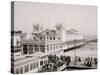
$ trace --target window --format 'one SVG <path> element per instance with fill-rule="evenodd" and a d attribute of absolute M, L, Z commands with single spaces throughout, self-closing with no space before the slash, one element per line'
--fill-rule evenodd
<path fill-rule="evenodd" d="M 49 32 L 46 32 L 46 34 L 49 34 Z"/>
<path fill-rule="evenodd" d="M 31 63 L 30 66 L 30 70 L 33 70 L 34 69 L 36 65 L 35 66 L 35 62 L 33 63 Z"/>
<path fill-rule="evenodd" d="M 33 53 L 33 46 L 31 45 L 29 45 L 29 52 L 30 54 Z"/>
<path fill-rule="evenodd" d="M 34 45 L 34 51 L 38 52 L 39 50 L 39 46 L 38 45 Z"/>
<path fill-rule="evenodd" d="M 31 63 L 30 66 L 30 70 L 34 69 L 33 68 L 33 63 Z"/>
<path fill-rule="evenodd" d="M 40 37 L 40 40 L 42 40 L 42 37 Z"/>
<path fill-rule="evenodd" d="M 41 52 L 45 52 L 45 45 L 40 45 L 40 50 Z"/>
<path fill-rule="evenodd" d="M 40 65 L 43 65 L 43 61 L 40 61 Z"/>
<path fill-rule="evenodd" d="M 48 41 L 48 36 L 47 39 Z"/>
<path fill-rule="evenodd" d="M 55 37 L 53 37 L 53 40 L 55 40 Z"/>
<path fill-rule="evenodd" d="M 45 40 L 45 37 L 40 37 L 40 40 Z"/>
<path fill-rule="evenodd" d="M 58 40 L 60 40 L 60 37 L 58 37 Z"/>
<path fill-rule="evenodd" d="M 33 66 L 34 64 L 34 68 L 36 68 L 36 65 L 34 61 Z"/>
<path fill-rule="evenodd" d="M 45 37 L 43 37 L 44 39 L 45 41 Z"/>
<path fill-rule="evenodd" d="M 20 72 L 22 75 L 23 71 L 23 67 L 20 67 Z"/>
<path fill-rule="evenodd" d="M 16 42 L 16 46 L 20 46 L 20 42 L 17 38 Z"/>
<path fill-rule="evenodd" d="M 48 63 L 46 59 L 45 61 L 46 65 Z"/>
<path fill-rule="evenodd" d="M 58 42 L 58 48 L 60 48 L 60 44 Z"/>
<path fill-rule="evenodd" d="M 46 63 L 44 59 L 44 61 L 44 66 Z"/>
<path fill-rule="evenodd" d="M 47 64 L 47 60 L 44 60 L 44 64 Z"/>
<path fill-rule="evenodd" d="M 52 40 L 52 37 L 50 37 L 50 40 Z"/>
<path fill-rule="evenodd" d="M 25 65 L 25 72 L 28 72 L 29 70 L 29 64 L 27 65 Z"/>
<path fill-rule="evenodd" d="M 50 46 L 50 50 L 52 50 L 52 43 Z"/>
<path fill-rule="evenodd" d="M 60 48 L 62 48 L 62 44 L 60 42 Z"/>
<path fill-rule="evenodd" d="M 16 68 L 16 74 L 19 74 L 19 68 Z"/>
<path fill-rule="evenodd" d="M 28 53 L 27 50 L 27 45 L 23 45 L 23 54 L 27 54 Z"/>
<path fill-rule="evenodd" d="M 58 44 L 56 44 L 56 50 L 58 48 Z"/>
<path fill-rule="evenodd" d="M 37 68 L 38 66 L 38 62 L 34 62 L 34 68 Z"/>
<path fill-rule="evenodd" d="M 36 67 L 38 67 L 38 62 L 36 62 Z"/>
<path fill-rule="evenodd" d="M 49 45 L 47 45 L 47 51 L 49 51 Z"/>
<path fill-rule="evenodd" d="M 21 49 L 18 49 L 13 52 L 15 53 L 20 52 Z"/>
<path fill-rule="evenodd" d="M 53 48 L 55 51 L 55 44 L 53 44 Z"/>
<path fill-rule="evenodd" d="M 39 28 L 37 28 L 35 29 L 39 31 Z"/>

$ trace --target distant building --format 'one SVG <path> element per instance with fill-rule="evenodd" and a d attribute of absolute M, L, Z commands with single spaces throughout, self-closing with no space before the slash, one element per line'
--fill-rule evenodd
<path fill-rule="evenodd" d="M 22 31 L 12 31 L 11 34 L 11 52 L 13 57 L 14 55 L 14 58 L 21 56 L 22 47 L 21 46 L 21 40 L 20 36 L 22 35 Z"/>

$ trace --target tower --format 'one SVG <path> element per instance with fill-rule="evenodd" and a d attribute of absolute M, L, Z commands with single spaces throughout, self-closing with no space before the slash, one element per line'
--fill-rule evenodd
<path fill-rule="evenodd" d="M 62 31 L 62 24 L 56 24 L 56 30 L 58 31 Z"/>
<path fill-rule="evenodd" d="M 39 33 L 43 30 L 42 27 L 41 28 L 39 24 L 34 24 L 33 27 L 33 33 Z"/>
<path fill-rule="evenodd" d="M 56 31 L 58 38 L 58 40 L 65 41 L 65 30 L 62 25 L 62 23 L 58 24 L 56 24 Z"/>
<path fill-rule="evenodd" d="M 56 24 L 55 28 L 56 26 L 56 30 L 57 38 L 59 40 L 62 40 L 62 24 Z"/>

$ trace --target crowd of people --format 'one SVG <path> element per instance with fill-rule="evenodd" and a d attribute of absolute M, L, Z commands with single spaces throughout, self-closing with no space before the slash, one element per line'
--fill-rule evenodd
<path fill-rule="evenodd" d="M 57 69 L 65 64 L 67 65 L 65 67 L 69 66 L 70 68 L 70 64 L 74 61 L 71 60 L 71 56 L 65 56 L 63 55 L 59 56 L 53 55 L 49 55 L 48 58 L 48 64 L 46 64 L 42 67 L 41 72 L 50 72 L 57 71 Z M 75 59 L 75 63 L 82 62 L 84 62 L 83 65 L 88 67 L 92 67 L 93 63 L 95 65 L 97 65 L 97 58 L 94 58 L 90 57 L 84 58 L 84 61 L 82 57 L 76 56 Z M 77 68 L 77 65 L 76 66 Z"/>
<path fill-rule="evenodd" d="M 97 58 L 95 58 L 87 57 L 86 59 L 85 57 L 84 65 L 90 67 L 92 67 L 93 64 L 97 65 Z"/>

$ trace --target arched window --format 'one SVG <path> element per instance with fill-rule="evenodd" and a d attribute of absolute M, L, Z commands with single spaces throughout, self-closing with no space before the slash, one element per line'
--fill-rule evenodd
<path fill-rule="evenodd" d="M 46 32 L 46 34 L 49 34 L 49 32 Z"/>

